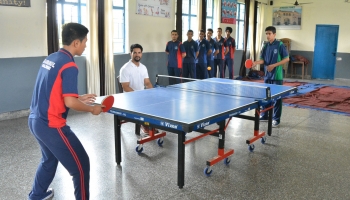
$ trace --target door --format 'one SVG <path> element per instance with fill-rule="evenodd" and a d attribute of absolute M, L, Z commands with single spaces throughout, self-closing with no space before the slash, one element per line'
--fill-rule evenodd
<path fill-rule="evenodd" d="M 334 78 L 336 63 L 336 59 L 338 39 L 339 25 L 316 25 L 315 43 L 314 48 L 313 66 L 312 71 L 312 79 L 329 79 L 333 80 Z"/>

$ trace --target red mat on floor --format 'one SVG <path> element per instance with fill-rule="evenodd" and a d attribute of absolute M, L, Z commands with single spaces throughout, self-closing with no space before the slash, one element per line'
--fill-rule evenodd
<path fill-rule="evenodd" d="M 310 108 L 323 110 L 328 111 L 333 111 L 342 113 L 350 115 L 350 88 L 345 87 L 327 86 L 323 86 L 325 87 L 318 88 L 310 92 L 304 94 L 298 95 L 291 97 L 287 97 L 283 99 L 283 104 L 289 104 L 289 106 L 304 108 Z M 299 82 L 284 82 L 283 85 L 295 87 L 303 86 L 307 82 Z M 254 79 L 244 78 L 241 80 L 246 81 L 259 82 L 263 83 L 265 81 L 261 79 Z"/>
<path fill-rule="evenodd" d="M 306 94 L 283 99 L 283 103 L 293 104 L 297 107 L 298 105 L 305 106 L 313 108 L 321 108 L 327 110 L 341 112 L 350 114 L 350 88 L 340 88 L 328 86 L 323 87 Z"/>

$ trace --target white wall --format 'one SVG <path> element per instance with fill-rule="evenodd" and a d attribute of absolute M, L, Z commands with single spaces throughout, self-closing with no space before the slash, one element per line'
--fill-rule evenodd
<path fill-rule="evenodd" d="M 307 2 L 313 2 L 312 4 L 308 4 L 302 5 L 302 13 L 301 30 L 277 30 L 277 38 L 289 38 L 292 40 L 291 47 L 292 50 L 309 51 L 314 51 L 314 44 L 315 36 L 316 24 L 320 24 L 339 25 L 338 52 L 349 53 L 350 51 L 350 43 L 348 38 L 350 30 L 350 23 L 347 21 L 350 17 L 350 3 L 347 3 L 343 0 L 299 0 L 298 3 Z M 272 24 L 272 15 L 273 7 L 278 7 L 289 6 L 291 5 L 282 2 L 289 2 L 294 3 L 294 0 L 274 0 L 274 6 L 267 6 L 264 25 L 268 26 Z M 267 39 L 263 36 L 264 40 Z"/>
<path fill-rule="evenodd" d="M 144 52 L 164 52 L 165 50 L 166 43 L 171 40 L 171 31 L 175 29 L 175 0 L 171 1 L 173 5 L 174 11 L 170 14 L 170 18 L 166 18 L 156 17 L 141 15 L 136 14 L 136 0 L 128 0 L 127 7 L 128 12 L 126 14 L 126 24 L 128 24 L 128 27 L 126 27 L 126 34 L 128 37 L 126 40 L 126 53 L 130 53 L 129 52 L 130 45 L 134 43 L 138 43 L 142 45 L 144 49 Z"/>
<path fill-rule="evenodd" d="M 1 29 L 0 34 L 0 58 L 24 57 L 28 57 L 43 56 L 47 55 L 46 30 L 46 1 L 38 0 L 31 0 L 31 7 L 2 6 L 0 6 L 0 25 Z"/>

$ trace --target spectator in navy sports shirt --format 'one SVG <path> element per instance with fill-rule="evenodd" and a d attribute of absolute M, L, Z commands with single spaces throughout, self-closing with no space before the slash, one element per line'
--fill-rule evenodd
<path fill-rule="evenodd" d="M 232 32 L 232 28 L 230 27 L 226 27 L 226 31 L 225 29 L 226 34 L 225 43 L 226 43 L 226 47 L 228 50 L 228 52 L 225 52 L 225 58 L 223 74 L 225 74 L 225 68 L 227 67 L 229 74 L 229 79 L 233 79 L 234 75 L 234 56 L 236 43 L 235 45 L 235 39 L 230 36 L 230 35 Z"/>
<path fill-rule="evenodd" d="M 183 61 L 183 77 L 192 78 L 196 78 L 196 64 L 195 62 L 199 52 L 198 51 L 198 44 L 192 39 L 193 35 L 193 31 L 192 30 L 188 30 L 187 35 L 188 39 L 183 44 L 184 47 L 186 52 L 186 55 Z"/>
<path fill-rule="evenodd" d="M 168 74 L 169 76 L 173 76 L 182 77 L 182 61 L 185 56 L 186 56 L 186 52 L 184 47 L 182 43 L 179 41 L 178 40 L 178 34 L 176 30 L 172 30 L 171 33 L 171 41 L 167 42 L 165 52 L 167 53 L 168 57 L 167 67 L 168 69 Z"/>
<path fill-rule="evenodd" d="M 214 69 L 214 57 L 219 53 L 219 49 L 217 43 L 212 39 L 213 29 L 209 29 L 211 28 L 207 29 L 207 41 L 209 42 L 210 48 L 212 51 L 210 55 L 208 55 L 207 62 L 208 77 L 210 78 L 215 77 L 217 72 L 216 67 Z"/>
<path fill-rule="evenodd" d="M 228 51 L 229 49 L 224 47 L 226 47 L 225 39 L 222 36 L 222 30 L 223 29 L 219 28 L 217 30 L 217 35 L 214 39 L 214 40 L 218 46 L 218 52 L 215 58 L 214 59 L 214 70 L 216 75 L 217 68 L 219 71 L 219 76 L 220 78 L 224 78 L 224 63 L 225 55 Z"/>
<path fill-rule="evenodd" d="M 210 55 L 212 51 L 210 48 L 210 44 L 209 43 L 205 38 L 205 32 L 204 30 L 200 30 L 199 33 L 199 39 L 197 40 L 199 51 L 199 52 L 196 63 L 196 70 L 197 78 L 202 79 L 204 79 L 208 77 L 207 74 L 207 59 L 208 55 Z"/>

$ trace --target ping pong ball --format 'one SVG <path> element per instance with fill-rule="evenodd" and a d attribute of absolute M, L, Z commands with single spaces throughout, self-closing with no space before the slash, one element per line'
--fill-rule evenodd
<path fill-rule="evenodd" d="M 206 68 L 209 70 L 211 70 L 211 67 L 209 66 Z"/>

